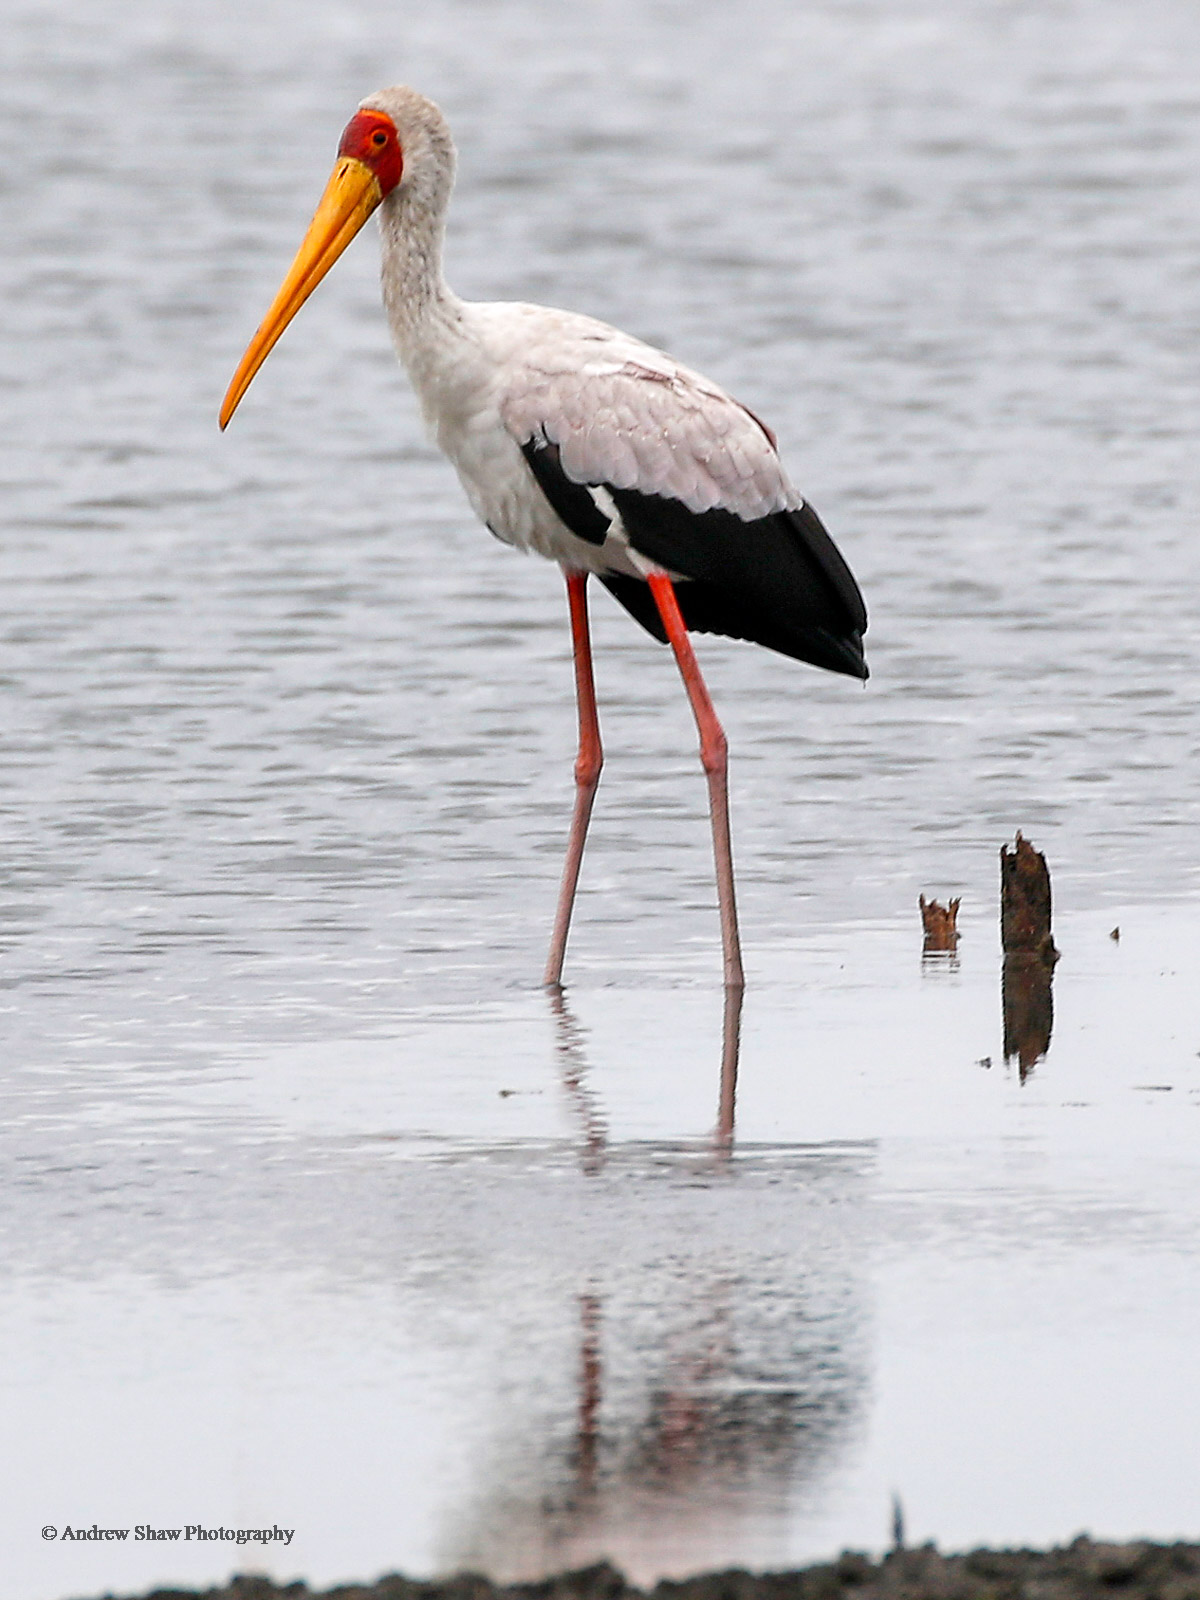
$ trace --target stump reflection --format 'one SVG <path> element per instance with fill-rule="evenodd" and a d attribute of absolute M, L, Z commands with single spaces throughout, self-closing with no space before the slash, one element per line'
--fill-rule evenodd
<path fill-rule="evenodd" d="M 1004 1039 L 1003 1048 L 1006 1061 L 1017 1058 L 1021 1081 L 1049 1050 L 1053 1025 L 1053 965 L 1048 965 L 1036 953 L 1019 951 L 1005 956 L 1002 969 L 1002 996 Z"/>

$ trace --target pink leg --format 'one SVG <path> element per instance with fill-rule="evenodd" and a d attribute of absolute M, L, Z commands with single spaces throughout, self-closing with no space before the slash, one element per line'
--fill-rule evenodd
<path fill-rule="evenodd" d="M 715 1146 L 718 1156 L 728 1155 L 732 1151 L 735 1119 L 737 1079 L 739 1059 L 741 1014 L 743 1001 L 743 990 L 739 987 L 726 987 L 723 1020 L 722 1056 L 719 1099 Z"/>
<path fill-rule="evenodd" d="M 708 781 L 724 959 L 725 987 L 743 989 L 744 981 L 737 921 L 728 803 L 727 764 L 727 742 L 706 687 L 685 626 L 671 579 L 664 575 L 651 575 L 647 580 L 681 673 L 699 730 L 701 759 Z"/>
<path fill-rule="evenodd" d="M 571 619 L 579 725 L 579 749 L 575 767 L 576 799 L 551 944 L 544 976 L 546 985 L 559 986 L 587 830 L 603 761 L 594 685 L 586 593 L 587 572 L 565 571 Z"/>

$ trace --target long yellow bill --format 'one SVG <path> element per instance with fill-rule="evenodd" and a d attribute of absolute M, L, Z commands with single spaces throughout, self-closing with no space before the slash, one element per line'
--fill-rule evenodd
<path fill-rule="evenodd" d="M 365 163 L 352 156 L 342 156 L 337 163 L 298 252 L 266 316 L 247 349 L 225 395 L 219 418 L 223 431 L 264 361 L 294 316 L 380 203 L 383 195 L 377 176 Z"/>

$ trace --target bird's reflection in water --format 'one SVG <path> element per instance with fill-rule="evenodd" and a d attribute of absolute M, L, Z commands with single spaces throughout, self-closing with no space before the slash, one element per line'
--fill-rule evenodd
<path fill-rule="evenodd" d="M 547 989 L 555 1025 L 555 1044 L 561 1078 L 574 1121 L 579 1130 L 582 1167 L 585 1173 L 596 1173 L 603 1168 L 607 1135 L 607 1128 L 596 1097 L 588 1083 L 588 1072 L 582 1028 L 567 1004 L 563 989 L 556 985 Z"/>
<path fill-rule="evenodd" d="M 604 1165 L 607 1128 L 596 1097 L 589 1085 L 583 1030 L 567 1003 L 564 990 L 556 985 L 547 989 L 555 1025 L 555 1045 L 563 1086 L 581 1137 L 582 1170 L 597 1173 Z M 729 986 L 724 990 L 724 1000 L 717 1114 L 713 1137 L 713 1151 L 718 1157 L 727 1158 L 733 1151 L 743 989 Z"/>
<path fill-rule="evenodd" d="M 485 1568 L 501 1577 L 528 1577 L 606 1556 L 640 1577 L 719 1563 L 783 1562 L 796 1498 L 831 1466 L 863 1403 L 866 1387 L 857 1251 L 827 1218 L 843 1214 L 864 1180 L 864 1151 L 843 1147 L 735 1147 L 734 1131 L 741 1011 L 740 992 L 726 994 L 720 1041 L 714 1130 L 701 1146 L 614 1139 L 589 1074 L 586 1037 L 561 992 L 552 992 L 556 1059 L 575 1126 L 580 1196 L 571 1257 L 573 1315 L 573 1351 L 564 1351 L 572 1377 L 558 1405 L 547 1404 L 548 1369 L 539 1395 L 511 1399 L 502 1447 L 489 1460 L 471 1512 L 459 1519 L 450 1564 Z"/>
<path fill-rule="evenodd" d="M 584 1293 L 580 1298 L 580 1354 L 578 1434 L 575 1461 L 576 1497 L 579 1504 L 591 1496 L 596 1486 L 599 1434 L 599 1412 L 602 1393 L 601 1325 L 601 1300 L 597 1293 Z"/>

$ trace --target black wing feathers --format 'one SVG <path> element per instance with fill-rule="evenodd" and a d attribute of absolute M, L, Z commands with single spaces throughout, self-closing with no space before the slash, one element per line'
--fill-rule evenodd
<path fill-rule="evenodd" d="M 807 505 L 748 522 L 721 508 L 697 514 L 677 501 L 629 490 L 609 489 L 635 549 L 653 561 L 694 581 L 676 585 L 682 613 L 690 629 L 750 640 L 821 667 L 859 677 L 867 676 L 861 643 L 867 615 L 857 584 L 816 514 Z"/>
<path fill-rule="evenodd" d="M 520 447 L 539 485 L 556 514 L 572 533 L 592 544 L 603 546 L 611 525 L 610 518 L 601 511 L 587 487 L 568 478 L 561 466 L 559 446 L 535 437 Z"/>
<path fill-rule="evenodd" d="M 861 641 L 868 621 L 861 593 L 849 568 L 814 511 L 807 504 L 750 521 L 718 508 L 697 514 L 675 499 L 597 484 L 606 489 L 615 504 L 634 551 L 688 580 L 675 586 L 687 628 L 748 640 L 829 670 L 861 678 L 868 677 Z M 563 473 L 557 447 L 533 439 L 521 448 L 535 477 L 557 515 L 572 532 L 591 543 L 602 546 L 612 524 L 584 485 L 577 484 Z M 602 575 L 602 580 L 627 611 L 661 642 L 666 638 L 650 591 L 642 580 L 617 574 Z"/>

